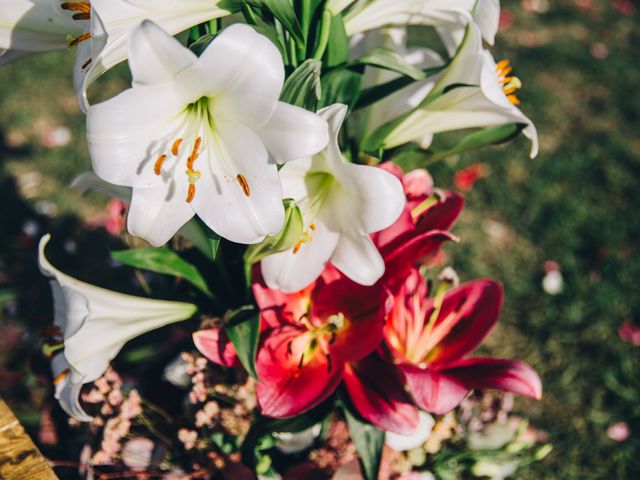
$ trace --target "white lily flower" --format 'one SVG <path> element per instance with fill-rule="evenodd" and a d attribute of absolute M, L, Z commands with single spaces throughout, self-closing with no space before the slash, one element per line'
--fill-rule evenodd
<path fill-rule="evenodd" d="M 56 396 L 67 413 L 83 421 L 90 419 L 79 404 L 78 396 L 83 385 L 96 380 L 105 372 L 110 362 L 128 341 L 144 333 L 191 317 L 198 310 L 194 305 L 187 303 L 149 299 L 118 293 L 82 282 L 58 270 L 47 260 L 44 250 L 51 237 L 47 233 L 39 242 L 39 265 L 43 274 L 49 277 L 54 300 L 54 323 L 60 330 L 64 342 L 60 346 L 64 350 L 53 358 L 52 365 L 56 386 Z"/>
<path fill-rule="evenodd" d="M 470 5 L 474 0 L 364 0 L 355 5 L 344 17 L 345 29 L 349 36 L 362 32 L 386 26 L 424 25 L 429 26 L 447 26 L 452 29 L 466 24 L 471 20 Z"/>
<path fill-rule="evenodd" d="M 55 2 L 51 0 L 0 0 L 0 65 L 5 64 L 12 60 L 26 55 L 66 48 L 68 44 L 68 36 L 76 37 L 83 33 L 84 27 L 81 21 L 73 20 L 71 13 L 60 8 L 63 2 Z"/>
<path fill-rule="evenodd" d="M 479 29 L 483 39 L 492 47 L 495 43 L 495 38 L 499 29 L 500 11 L 500 0 L 467 0 L 467 8 L 471 13 L 473 21 Z M 450 55 L 454 55 L 457 49 L 463 40 L 465 35 L 466 25 L 443 25 L 436 28 Z"/>
<path fill-rule="evenodd" d="M 430 437 L 436 422 L 433 416 L 425 412 L 421 411 L 419 413 L 419 423 L 414 432 L 408 435 L 403 435 L 391 432 L 385 432 L 385 444 L 397 451 L 408 451 L 422 446 Z"/>
<path fill-rule="evenodd" d="M 396 93 L 393 97 L 397 110 L 404 100 L 406 112 L 412 112 L 385 135 L 384 148 L 392 148 L 417 139 L 423 139 L 420 143 L 423 148 L 429 148 L 429 135 L 458 129 L 491 127 L 514 123 L 526 124 L 523 134 L 532 141 L 531 158 L 538 154 L 538 138 L 536 129 L 532 121 L 522 113 L 518 107 L 519 101 L 516 94 L 521 85 L 518 77 L 510 76 L 511 68 L 508 61 L 504 60 L 496 64 L 489 52 L 482 47 L 482 39 L 478 28 L 473 24 L 469 24 L 464 41 L 458 53 L 446 70 L 436 77 L 422 81 L 425 86 L 431 82 L 433 86 L 421 91 L 418 83 Z M 438 94 L 433 101 L 423 102 L 429 95 Z M 388 108 L 382 102 L 372 108 Z M 443 93 L 445 87 L 456 86 Z"/>
<path fill-rule="evenodd" d="M 82 109 L 86 108 L 86 90 L 100 75 L 127 58 L 127 40 L 130 33 L 145 19 L 153 20 L 172 35 L 176 34 L 201 23 L 228 15 L 229 11 L 218 6 L 219 0 L 102 0 L 80 1 L 45 0 L 0 0 L 0 50 L 5 50 L 0 56 L 0 65 L 25 54 L 44 52 L 72 46 L 78 48 L 74 73 L 74 84 Z"/>
<path fill-rule="evenodd" d="M 131 35 L 129 43 L 129 63 L 133 77 L 132 88 L 105 102 L 89 107 L 87 124 L 89 149 L 96 174 L 107 182 L 133 188 L 128 224 L 129 232 L 146 239 L 154 245 L 161 245 L 170 239 L 178 229 L 196 214 L 214 231 L 229 240 L 241 243 L 257 243 L 267 235 L 279 232 L 284 220 L 281 185 L 275 164 L 312 155 L 324 148 L 328 141 L 327 123 L 315 114 L 278 100 L 284 81 L 284 66 L 279 52 L 271 42 L 248 26 L 237 24 L 226 28 L 198 57 L 152 22 L 144 21 Z"/>
<path fill-rule="evenodd" d="M 289 293 L 301 290 L 318 278 L 329 261 L 350 279 L 363 285 L 372 285 L 385 273 L 383 260 L 368 234 L 387 228 L 400 216 L 405 204 L 405 197 L 399 179 L 379 168 L 349 163 L 343 157 L 338 146 L 338 134 L 347 111 L 346 105 L 335 104 L 317 112 L 328 121 L 332 139 L 326 149 L 313 157 L 288 163 L 280 171 L 285 197 L 294 199 L 302 211 L 304 219 L 304 233 L 293 249 L 266 257 L 261 263 L 263 276 L 268 286 Z"/>

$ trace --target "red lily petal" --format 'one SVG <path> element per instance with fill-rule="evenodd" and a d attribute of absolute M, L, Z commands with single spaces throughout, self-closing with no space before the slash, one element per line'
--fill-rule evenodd
<path fill-rule="evenodd" d="M 311 285 L 299 292 L 292 294 L 286 294 L 276 289 L 272 289 L 268 288 L 263 279 L 259 268 L 254 269 L 254 282 L 252 286 L 254 297 L 261 312 L 261 316 L 263 323 L 270 327 L 274 328 L 286 323 L 297 323 L 302 316 L 308 312 L 310 304 L 310 296 L 315 284 Z"/>
<path fill-rule="evenodd" d="M 392 285 L 397 285 L 398 282 L 403 280 L 407 271 L 411 268 L 420 260 L 426 257 L 435 255 L 440 247 L 445 241 L 458 239 L 449 232 L 441 230 L 435 230 L 415 236 L 414 236 L 393 249 L 386 248 L 380 251 L 385 259 L 386 271 L 385 269 L 384 281 Z"/>
<path fill-rule="evenodd" d="M 426 342 L 433 342 L 435 347 L 429 357 L 429 362 L 431 366 L 446 364 L 459 359 L 476 348 L 495 325 L 498 319 L 503 297 L 503 293 L 501 285 L 491 279 L 482 279 L 466 283 L 447 293 L 444 299 L 440 313 L 429 338 Z"/>
<path fill-rule="evenodd" d="M 315 291 L 311 316 L 312 323 L 319 321 L 325 322 L 330 316 L 342 313 L 344 316 L 345 326 L 336 332 L 335 337 L 329 347 L 332 355 L 344 361 L 356 361 L 366 356 L 376 349 L 382 341 L 385 318 L 392 304 L 392 297 L 386 288 L 380 283 L 370 287 L 360 285 L 348 279 L 344 278 L 321 286 Z"/>
<path fill-rule="evenodd" d="M 448 412 L 455 408 L 467 395 L 471 389 L 455 377 L 428 368 L 424 369 L 410 365 L 402 365 L 402 371 L 404 372 L 408 387 L 417 405 L 425 411 L 440 415 Z"/>
<path fill-rule="evenodd" d="M 241 365 L 233 344 L 231 343 L 223 329 L 217 328 L 197 331 L 193 333 L 193 340 L 196 347 L 200 352 L 204 356 L 214 363 L 228 367 L 238 367 Z"/>
<path fill-rule="evenodd" d="M 270 417 L 283 418 L 294 416 L 306 412 L 319 404 L 331 395 L 342 379 L 344 365 L 337 360 L 330 360 L 319 350 L 302 366 L 300 360 L 308 343 L 304 337 L 309 333 L 305 328 L 288 325 L 269 332 L 258 351 L 256 362 L 256 368 L 260 382 L 256 385 L 257 400 L 263 414 Z"/>
<path fill-rule="evenodd" d="M 345 386 L 354 405 L 359 412 L 365 419 L 383 430 L 405 435 L 413 433 L 419 424 L 418 410 L 414 407 L 404 389 L 404 381 L 399 370 L 376 355 L 372 355 L 356 363 L 346 365 L 344 378 Z"/>
<path fill-rule="evenodd" d="M 379 167 L 395 176 L 400 180 L 404 179 L 403 178 L 404 173 L 401 167 L 398 165 L 390 161 L 388 161 L 379 165 Z"/>
<path fill-rule="evenodd" d="M 433 230 L 447 230 L 451 228 L 459 216 L 464 206 L 464 198 L 460 195 L 451 191 L 444 191 L 440 197 L 440 201 L 425 210 L 415 221 L 418 232 L 427 232 Z"/>
<path fill-rule="evenodd" d="M 525 397 L 540 399 L 542 394 L 542 385 L 540 377 L 529 365 L 521 361 L 504 359 L 478 357 L 461 360 L 449 365 L 441 372 L 450 377 L 454 377 L 471 389 L 495 389 L 512 392 Z"/>

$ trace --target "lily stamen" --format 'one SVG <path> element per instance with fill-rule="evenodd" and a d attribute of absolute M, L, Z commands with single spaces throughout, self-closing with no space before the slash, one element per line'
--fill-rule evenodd
<path fill-rule="evenodd" d="M 53 381 L 53 384 L 56 385 L 58 384 L 65 378 L 70 374 L 70 369 L 68 368 L 64 370 L 58 375 L 56 377 Z"/>
<path fill-rule="evenodd" d="M 65 2 L 61 4 L 61 8 L 64 10 L 76 12 L 72 17 L 75 20 L 90 20 L 91 7 L 90 2 Z"/>
<path fill-rule="evenodd" d="M 239 183 L 244 193 L 247 197 L 251 195 L 251 193 L 249 185 L 247 180 L 245 176 L 241 174 L 237 174 L 237 180 Z"/>
<path fill-rule="evenodd" d="M 163 165 L 167 158 L 167 155 L 161 154 L 157 159 L 154 165 L 154 172 L 157 176 L 161 175 L 161 170 Z"/>
<path fill-rule="evenodd" d="M 519 105 L 520 101 L 517 97 L 516 93 L 522 86 L 522 84 L 518 77 L 509 75 L 513 70 L 509 60 L 504 59 L 497 63 L 496 68 L 496 73 L 497 73 L 499 82 L 503 85 L 502 89 L 508 100 L 515 105 Z"/>
<path fill-rule="evenodd" d="M 68 45 L 71 48 L 76 46 L 80 43 L 84 41 L 89 40 L 92 36 L 90 32 L 84 32 L 79 36 L 69 42 Z"/>
<path fill-rule="evenodd" d="M 178 156 L 179 154 L 179 150 L 180 146 L 183 141 L 183 139 L 182 138 L 178 138 L 178 139 L 174 141 L 171 151 L 174 156 Z"/>

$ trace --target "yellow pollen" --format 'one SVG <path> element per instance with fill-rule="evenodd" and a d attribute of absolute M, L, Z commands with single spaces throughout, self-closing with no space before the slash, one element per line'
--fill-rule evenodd
<path fill-rule="evenodd" d="M 63 379 L 69 375 L 70 371 L 70 369 L 66 369 L 60 373 L 53 381 L 53 384 L 56 385 L 60 383 Z"/>
<path fill-rule="evenodd" d="M 310 225 L 310 229 L 313 231 L 317 230 L 316 229 L 316 227 L 315 223 L 313 223 Z"/>
<path fill-rule="evenodd" d="M 242 189 L 244 193 L 247 197 L 251 195 L 250 187 L 248 182 L 245 176 L 241 174 L 237 174 L 236 178 Z"/>
<path fill-rule="evenodd" d="M 176 156 L 179 154 L 179 149 L 183 139 L 179 138 L 180 139 L 175 140 L 172 146 L 172 148 L 171 150 L 173 155 Z"/>
<path fill-rule="evenodd" d="M 197 180 L 201 177 L 201 172 L 195 170 L 189 169 L 185 172 L 188 176 L 188 180 L 189 184 L 187 196 L 186 201 L 187 203 L 191 203 L 195 197 L 196 191 L 196 185 Z"/>
<path fill-rule="evenodd" d="M 64 10 L 72 11 L 86 14 L 90 14 L 91 10 L 90 2 L 84 1 L 86 2 L 65 2 L 61 4 L 61 8 Z"/>
<path fill-rule="evenodd" d="M 168 156 L 163 154 L 158 157 L 155 163 L 154 168 L 154 172 L 156 175 L 160 175 L 163 164 L 166 160 Z"/>
<path fill-rule="evenodd" d="M 69 47 L 74 47 L 78 45 L 78 44 L 91 38 L 91 33 L 89 32 L 84 32 L 79 36 L 69 42 Z"/>

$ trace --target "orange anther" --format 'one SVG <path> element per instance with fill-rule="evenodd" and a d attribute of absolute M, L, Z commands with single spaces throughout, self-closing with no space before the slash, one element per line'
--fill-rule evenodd
<path fill-rule="evenodd" d="M 186 200 L 187 203 L 191 203 L 193 200 L 195 196 L 196 190 L 195 185 L 194 183 L 190 183 L 188 187 L 188 192 Z"/>
<path fill-rule="evenodd" d="M 89 32 L 85 32 L 79 36 L 71 41 L 70 43 L 69 41 L 69 47 L 74 47 L 76 46 L 83 41 L 87 40 L 91 38 L 91 33 Z"/>
<path fill-rule="evenodd" d="M 173 155 L 176 156 L 179 154 L 179 149 L 183 139 L 179 138 L 180 139 L 175 140 L 172 146 L 172 148 L 171 150 Z"/>
<path fill-rule="evenodd" d="M 66 369 L 60 373 L 53 381 L 53 384 L 56 385 L 61 382 L 64 378 L 68 376 L 70 372 L 70 369 Z"/>
<path fill-rule="evenodd" d="M 163 154 L 158 157 L 155 163 L 154 168 L 154 172 L 156 175 L 160 175 L 163 164 L 166 160 L 168 156 Z"/>
<path fill-rule="evenodd" d="M 241 174 L 237 174 L 237 180 L 239 183 L 243 191 L 246 196 L 250 196 L 251 194 L 250 187 L 247 180 L 245 176 Z"/>

